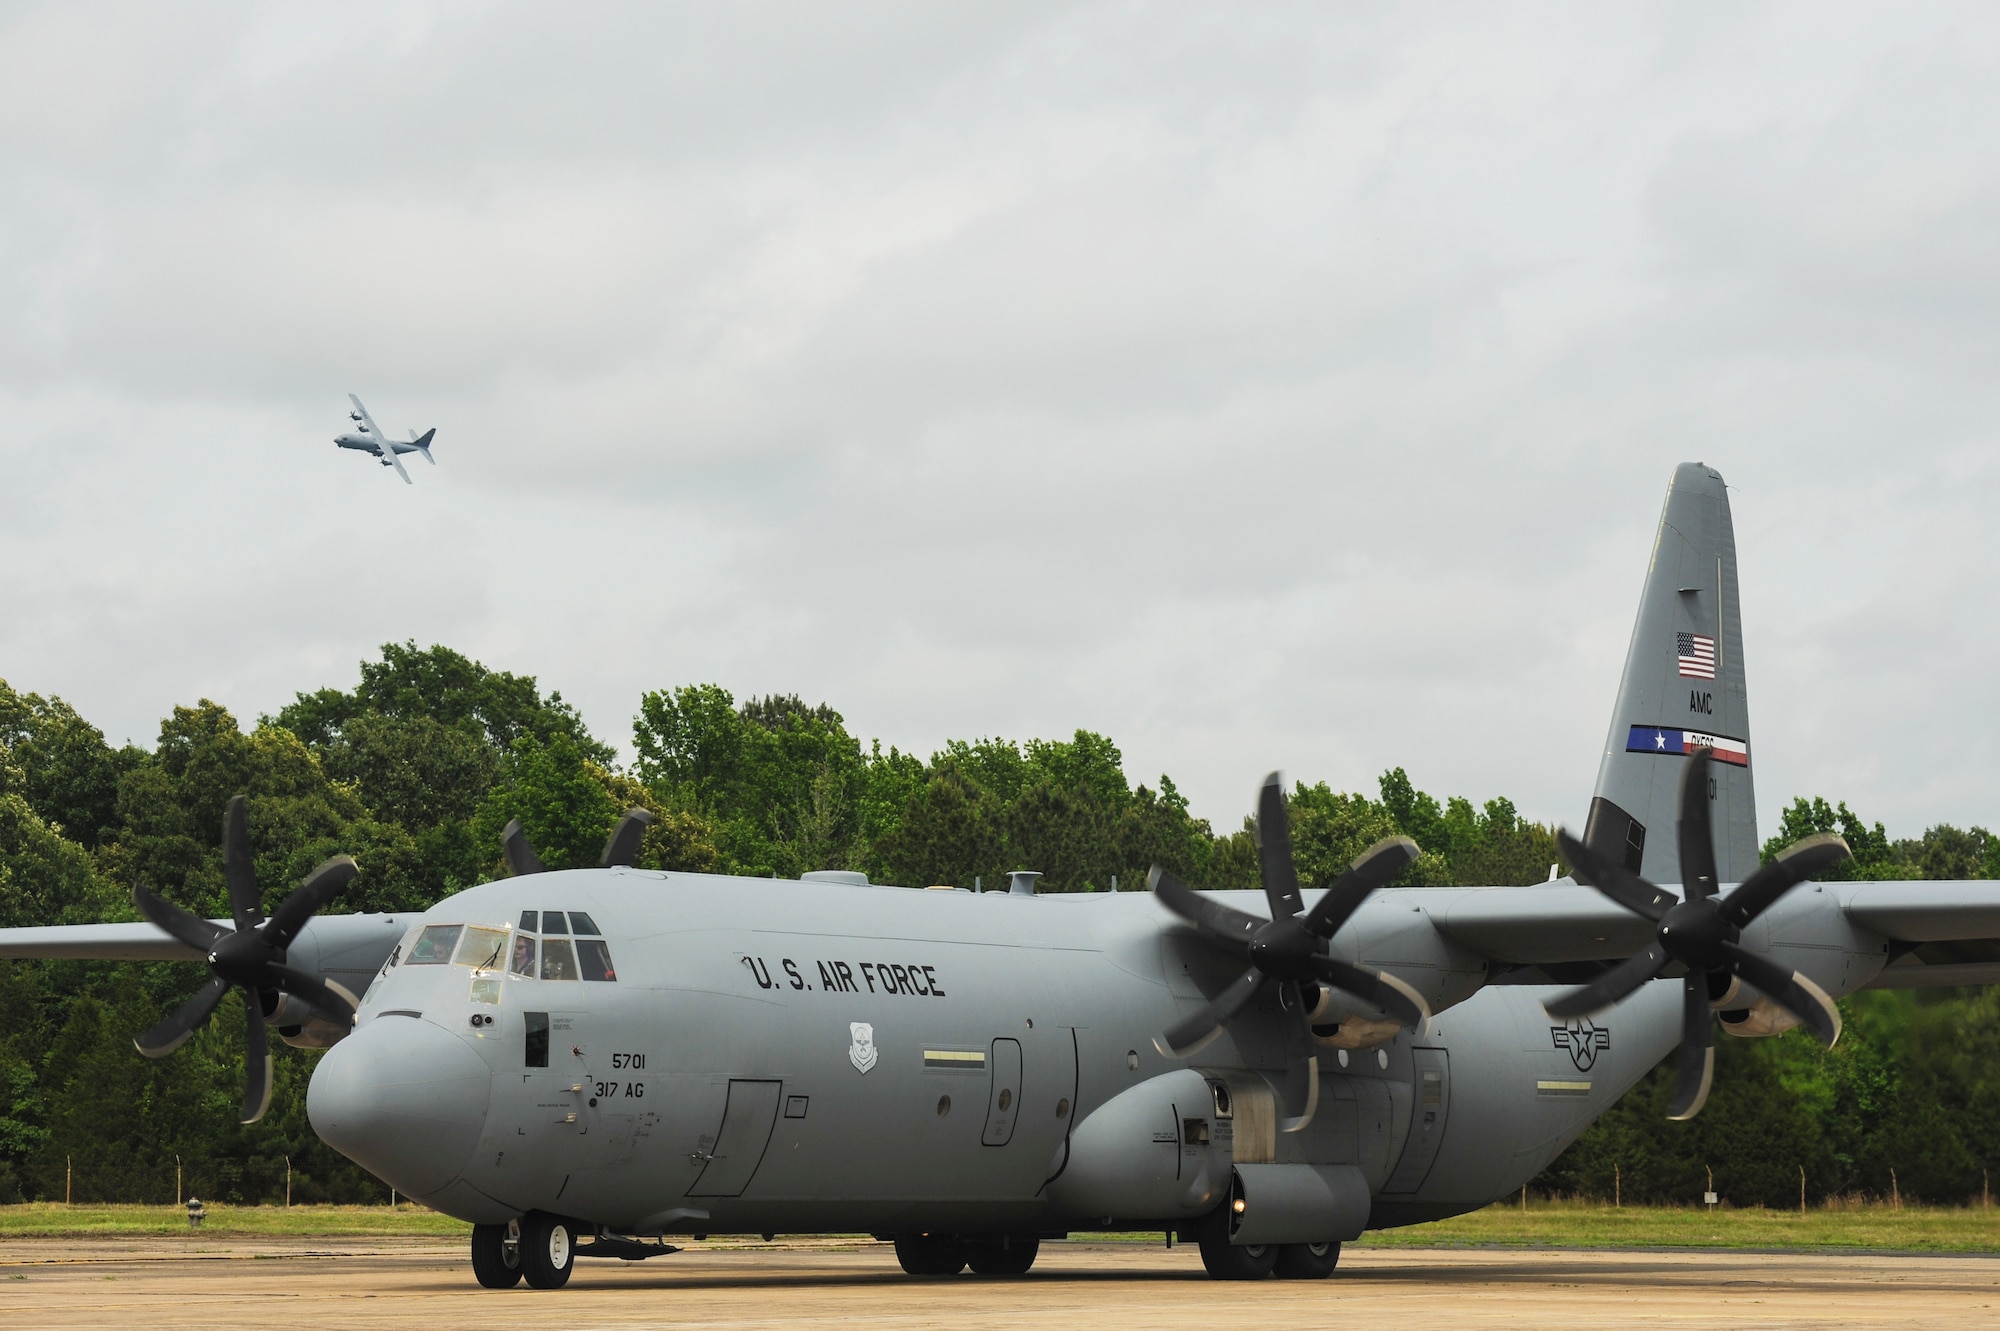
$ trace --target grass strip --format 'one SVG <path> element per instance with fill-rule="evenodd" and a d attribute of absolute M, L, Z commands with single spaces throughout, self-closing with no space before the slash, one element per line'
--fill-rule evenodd
<path fill-rule="evenodd" d="M 1804 1211 L 1685 1207 L 1619 1207 L 1593 1202 L 1557 1201 L 1530 1204 L 1500 1203 L 1451 1219 L 1363 1235 L 1358 1247 L 1486 1247 L 1758 1249 L 1861 1249 L 1952 1252 L 2000 1252 L 2000 1210 L 1853 1203 L 1811 1208 Z"/>
<path fill-rule="evenodd" d="M 448 1236 L 469 1234 L 469 1224 L 413 1204 L 389 1206 L 234 1206 L 209 1202 L 199 1234 L 323 1237 L 362 1236 Z M 190 1234 L 185 1207 L 150 1205 L 65 1205 L 56 1202 L 0 1206 L 0 1238 Z"/>

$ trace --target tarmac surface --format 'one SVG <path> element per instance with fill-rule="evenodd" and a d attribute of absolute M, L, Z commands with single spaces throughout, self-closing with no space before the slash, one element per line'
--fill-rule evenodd
<path fill-rule="evenodd" d="M 243 1239 L 193 1235 L 188 1238 L 0 1239 L 0 1326 L 16 1331 L 45 1327 L 441 1328 L 750 1327 L 1087 1327 L 1092 1330 L 1344 1324 L 1369 1326 L 1794 1327 L 1991 1327 L 2000 1324 L 2000 1257 L 1508 1250 L 1350 1249 L 1329 1281 L 1210 1282 L 1193 1250 L 1114 1243 L 1050 1243 L 1028 1276 L 913 1279 L 901 1273 L 889 1246 L 844 1239 L 726 1247 L 706 1245 L 643 1263 L 581 1262 L 564 1291 L 483 1291 L 474 1284 L 460 1242 L 407 1239 Z"/>

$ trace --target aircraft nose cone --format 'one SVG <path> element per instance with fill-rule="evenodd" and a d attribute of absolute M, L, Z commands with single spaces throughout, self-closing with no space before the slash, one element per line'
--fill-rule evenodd
<path fill-rule="evenodd" d="M 492 1079 L 487 1065 L 463 1040 L 426 1020 L 386 1015 L 370 1021 L 327 1051 L 312 1076 L 307 1103 L 309 1118 L 316 1133 L 339 1152 L 406 1194 L 423 1198 L 459 1176 L 477 1144 L 488 1110 Z"/>

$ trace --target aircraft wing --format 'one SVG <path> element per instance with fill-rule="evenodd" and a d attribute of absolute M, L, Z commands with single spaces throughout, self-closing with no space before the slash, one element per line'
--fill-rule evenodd
<path fill-rule="evenodd" d="M 1888 965 L 1864 987 L 1915 988 L 2000 983 L 2000 880 L 1832 883 L 1823 886 L 1851 923 L 1888 942 Z M 1651 926 L 1591 889 L 1568 880 L 1530 886 L 1467 889 L 1429 912 L 1438 929 L 1455 942 L 1503 966 L 1530 967 L 1622 959 L 1642 949 L 1652 938 Z M 1802 886 L 1773 911 L 1774 921 L 1809 906 Z"/>
<path fill-rule="evenodd" d="M 1908 988 L 2000 983 L 2000 880 L 1885 882 L 1840 884 L 1837 899 L 1852 921 L 1891 940 L 1891 962 L 1867 987 Z"/>
<path fill-rule="evenodd" d="M 0 959 L 60 958 L 117 961 L 202 961 L 204 956 L 148 922 L 18 928 L 0 930 Z M 211 921 L 225 930 L 234 928 L 232 920 Z"/>
<path fill-rule="evenodd" d="M 376 439 L 379 444 L 384 442 L 384 437 L 380 429 L 356 394 L 350 393 L 349 396 L 355 410 L 360 416 L 369 433 Z"/>
<path fill-rule="evenodd" d="M 396 451 L 394 442 L 385 435 L 356 394 L 350 393 L 350 400 L 376 444 L 378 452 L 384 460 L 394 467 L 407 484 L 414 484 L 412 479 L 401 463 Z"/>
<path fill-rule="evenodd" d="M 343 984 L 356 994 L 363 992 L 416 916 L 372 914 L 316 915 L 300 930 L 287 952 L 288 964 Z M 0 929 L 0 959 L 70 959 L 112 961 L 204 961 L 204 956 L 146 922 Z M 210 921 L 225 930 L 233 929 L 233 920 Z"/>

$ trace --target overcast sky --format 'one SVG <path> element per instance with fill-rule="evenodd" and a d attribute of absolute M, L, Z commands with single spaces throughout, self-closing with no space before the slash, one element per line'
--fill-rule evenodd
<path fill-rule="evenodd" d="M 641 691 L 700 681 L 831 702 L 859 735 L 927 754 L 947 737 L 1112 735 L 1136 780 L 1171 773 L 1203 816 L 1234 826 L 1266 769 L 1365 791 L 1393 764 L 1434 793 L 1510 797 L 1533 817 L 1582 823 L 1665 486 L 1677 462 L 1705 460 L 1733 485 L 1763 834 L 1792 795 L 1825 793 L 1909 836 L 1936 820 L 2000 825 L 2000 428 L 2000 12 L 1987 5 L 587 5 L 6 4 L 0 17 L 0 678 L 69 699 L 116 740 L 151 744 L 169 707 L 210 696 L 248 721 L 319 685 L 349 686 L 383 641 L 440 642 L 563 691 L 598 734 L 625 745 Z M 392 434 L 436 426 L 437 468 L 411 463 L 415 487 L 333 443 L 352 389 Z"/>

